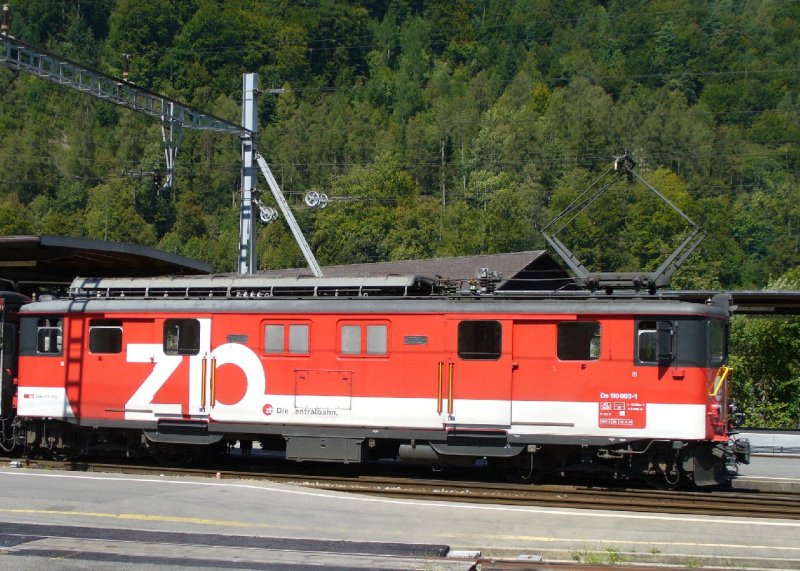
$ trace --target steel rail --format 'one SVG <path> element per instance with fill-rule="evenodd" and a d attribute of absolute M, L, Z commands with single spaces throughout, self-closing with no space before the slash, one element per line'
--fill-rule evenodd
<path fill-rule="evenodd" d="M 701 491 L 671 491 L 629 488 L 592 488 L 570 485 L 531 485 L 488 482 L 468 482 L 371 475 L 349 476 L 333 476 L 267 472 L 262 469 L 177 468 L 173 467 L 38 460 L 21 460 L 22 467 L 58 470 L 169 476 L 265 481 L 324 490 L 345 492 L 414 500 L 479 503 L 485 504 L 664 513 L 799 520 L 800 516 L 800 494 L 761 492 L 754 493 L 723 490 Z"/>

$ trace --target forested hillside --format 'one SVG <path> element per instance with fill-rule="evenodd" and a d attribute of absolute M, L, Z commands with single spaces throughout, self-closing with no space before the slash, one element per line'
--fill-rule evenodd
<path fill-rule="evenodd" d="M 284 88 L 284 93 L 260 97 L 260 150 L 270 163 L 322 265 L 542 248 L 540 228 L 628 148 L 638 163 L 639 172 L 708 232 L 709 237 L 676 278 L 678 287 L 759 288 L 800 264 L 799 116 L 800 2 L 793 0 L 650 1 L 528 0 L 317 0 L 11 0 L 13 36 L 119 77 L 124 53 L 131 53 L 130 80 L 237 123 L 240 119 L 242 73 L 259 72 L 263 88 Z M 213 262 L 218 270 L 234 270 L 238 227 L 239 142 L 235 137 L 186 132 L 178 155 L 176 187 L 159 193 L 153 176 L 131 176 L 164 167 L 159 127 L 155 121 L 28 76 L 0 68 L 0 234 L 51 233 L 137 242 Z M 624 189 L 599 201 L 591 217 L 580 220 L 569 245 L 594 269 L 652 269 L 669 250 L 675 223 L 653 216 L 653 202 L 644 195 Z M 303 266 L 303 258 L 281 221 L 259 231 L 259 260 L 262 268 Z M 333 200 L 325 210 L 311 211 L 301 200 L 310 189 L 324 192 Z"/>
<path fill-rule="evenodd" d="M 242 72 L 258 71 L 263 88 L 286 88 L 283 94 L 261 96 L 261 151 L 270 163 L 322 264 L 518 250 L 543 247 L 538 228 L 611 164 L 612 156 L 630 148 L 643 176 L 688 212 L 711 235 L 682 278 L 690 286 L 756 287 L 800 263 L 797 226 L 800 221 L 798 89 L 800 3 L 793 1 L 651 2 L 545 1 L 376 1 L 22 0 L 10 3 L 13 36 L 120 77 L 123 52 L 131 54 L 131 81 L 236 122 L 240 121 Z M 233 270 L 237 235 L 236 189 L 239 183 L 239 142 L 234 137 L 187 132 L 179 152 L 176 192 L 154 192 L 154 178 L 129 176 L 163 167 L 159 126 L 153 120 L 5 68 L 0 71 L 0 233 L 56 233 L 138 242 L 212 261 L 219 270 Z M 637 236 L 635 222 L 647 210 L 640 201 L 612 196 L 584 231 L 595 243 L 575 244 L 588 263 L 611 269 L 649 267 L 666 246 L 650 235 Z M 263 267 L 302 266 L 302 258 L 281 222 L 260 232 L 259 255 Z M 308 190 L 323 191 L 334 200 L 325 211 L 309 211 L 300 200 Z"/>

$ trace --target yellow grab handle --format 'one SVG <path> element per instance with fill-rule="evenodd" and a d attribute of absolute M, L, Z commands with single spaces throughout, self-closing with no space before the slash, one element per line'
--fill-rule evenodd
<path fill-rule="evenodd" d="M 713 391 L 708 395 L 712 397 L 717 396 L 722 386 L 725 382 L 728 376 L 732 370 L 732 368 L 725 365 L 723 365 L 717 372 L 714 382 L 715 385 Z"/>

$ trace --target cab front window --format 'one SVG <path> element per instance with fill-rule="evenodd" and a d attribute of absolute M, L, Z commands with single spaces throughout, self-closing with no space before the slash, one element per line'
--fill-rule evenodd
<path fill-rule="evenodd" d="M 712 366 L 719 366 L 725 363 L 727 359 L 728 335 L 728 328 L 724 321 L 716 319 L 710 320 L 708 329 L 709 333 L 709 361 Z"/>

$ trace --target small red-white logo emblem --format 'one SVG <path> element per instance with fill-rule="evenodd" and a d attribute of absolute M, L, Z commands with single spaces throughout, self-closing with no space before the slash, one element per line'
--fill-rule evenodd
<path fill-rule="evenodd" d="M 270 404 L 265 404 L 262 410 L 263 414 L 267 416 L 272 415 L 274 410 L 272 405 Z"/>

